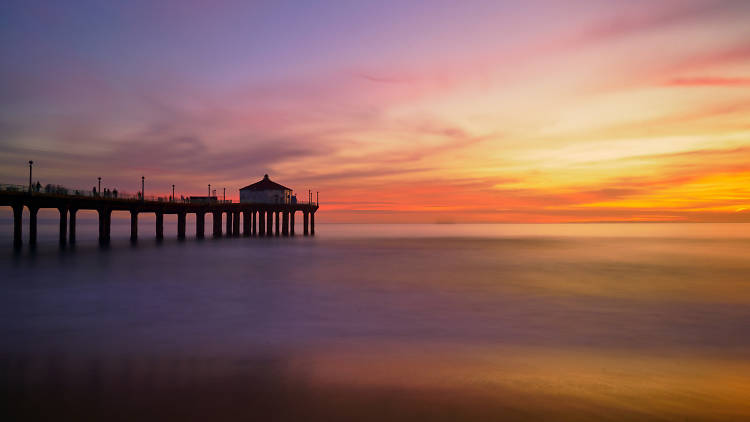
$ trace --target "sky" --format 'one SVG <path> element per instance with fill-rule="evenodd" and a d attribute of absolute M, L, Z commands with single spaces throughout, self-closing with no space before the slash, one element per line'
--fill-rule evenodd
<path fill-rule="evenodd" d="M 319 222 L 592 222 L 609 221 L 750 222 L 750 1 L 643 0 L 617 1 L 207 1 L 4 1 L 0 5 L 0 183 L 27 183 L 28 160 L 34 160 L 34 180 L 88 190 L 102 177 L 102 185 L 123 192 L 137 192 L 145 175 L 147 194 L 167 194 L 175 183 L 177 196 L 205 194 L 208 183 L 238 200 L 238 189 L 266 175 L 306 198 L 308 188 L 320 194 Z"/>

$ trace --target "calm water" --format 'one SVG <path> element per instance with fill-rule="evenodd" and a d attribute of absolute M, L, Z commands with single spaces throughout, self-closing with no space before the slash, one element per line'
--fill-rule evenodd
<path fill-rule="evenodd" d="M 79 243 L 75 250 L 57 251 L 54 214 L 41 216 L 40 245 L 35 252 L 11 253 L 9 221 L 2 222 L 0 254 L 0 380 L 5 411 L 41 419 L 57 416 L 76 419 L 385 420 L 750 420 L 750 224 L 496 225 L 319 225 L 316 238 L 152 241 L 153 222 L 142 218 L 138 246 L 128 244 L 129 222 L 115 222 L 112 247 L 102 251 L 96 245 L 96 224 L 79 216 Z M 175 237 L 175 222 L 166 219 L 166 236 Z"/>

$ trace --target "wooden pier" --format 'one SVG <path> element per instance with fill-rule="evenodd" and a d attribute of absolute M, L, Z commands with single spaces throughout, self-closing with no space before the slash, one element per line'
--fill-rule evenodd
<path fill-rule="evenodd" d="M 208 203 L 170 202 L 126 198 L 96 197 L 39 193 L 0 191 L 0 206 L 9 206 L 13 209 L 14 231 L 13 242 L 15 248 L 21 248 L 23 243 L 22 236 L 23 210 L 25 206 L 29 211 L 29 245 L 34 246 L 37 240 L 37 211 L 43 208 L 50 208 L 59 210 L 59 241 L 62 246 L 76 243 L 76 213 L 80 210 L 95 210 L 99 215 L 99 244 L 106 245 L 110 240 L 111 215 L 113 211 L 129 211 L 131 219 L 131 241 L 138 240 L 138 215 L 145 213 L 152 213 L 156 214 L 155 237 L 161 240 L 164 236 L 164 214 L 176 214 L 178 218 L 177 225 L 177 237 L 183 240 L 186 236 L 186 216 L 191 213 L 196 215 L 195 236 L 202 239 L 205 235 L 205 215 L 210 212 L 213 217 L 213 237 L 230 236 L 234 237 L 245 236 L 295 236 L 295 215 L 300 211 L 303 217 L 303 236 L 315 235 L 315 214 L 319 205 L 313 202 L 297 204 L 291 203 L 226 203 L 222 202 Z M 226 229 L 222 232 L 222 219 Z"/>

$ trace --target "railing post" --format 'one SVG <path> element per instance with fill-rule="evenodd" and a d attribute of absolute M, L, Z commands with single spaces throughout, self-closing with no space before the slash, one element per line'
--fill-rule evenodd
<path fill-rule="evenodd" d="M 303 234 L 304 236 L 308 236 L 309 234 L 308 229 L 309 215 L 308 211 L 303 211 Z"/>
<path fill-rule="evenodd" d="M 29 245 L 33 247 L 36 245 L 37 239 L 37 217 L 38 207 L 28 206 L 30 216 L 29 221 Z"/>
<path fill-rule="evenodd" d="M 59 227 L 59 244 L 64 247 L 67 242 L 67 230 L 68 212 L 67 208 L 62 207 L 58 209 L 60 214 Z"/>
<path fill-rule="evenodd" d="M 186 228 L 186 213 L 184 212 L 179 212 L 178 215 L 178 239 L 185 239 L 186 235 L 185 236 Z"/>
<path fill-rule="evenodd" d="M 130 220 L 131 228 L 130 241 L 132 242 L 136 242 L 138 237 L 138 211 L 134 210 L 130 210 Z"/>
<path fill-rule="evenodd" d="M 13 240 L 14 248 L 21 248 L 22 244 L 22 228 L 23 204 L 18 204 L 13 206 L 14 224 L 14 235 Z"/>
<path fill-rule="evenodd" d="M 199 211 L 195 213 L 196 215 L 196 238 L 204 238 L 205 234 L 205 214 L 203 211 Z"/>
<path fill-rule="evenodd" d="M 69 244 L 73 245 L 76 241 L 76 214 L 77 210 L 75 208 L 71 208 L 69 212 Z"/>

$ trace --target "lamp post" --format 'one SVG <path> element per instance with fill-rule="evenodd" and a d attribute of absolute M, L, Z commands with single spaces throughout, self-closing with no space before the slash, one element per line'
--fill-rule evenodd
<path fill-rule="evenodd" d="M 145 176 L 142 176 L 142 190 L 141 192 L 142 196 L 142 200 L 145 201 Z"/>
<path fill-rule="evenodd" d="M 172 202 L 175 202 L 175 196 L 174 192 L 175 190 L 175 186 L 173 183 L 172 185 Z"/>
<path fill-rule="evenodd" d="M 208 184 L 208 196 L 210 200 L 211 192 L 211 186 L 212 185 Z"/>
<path fill-rule="evenodd" d="M 32 171 L 33 161 L 31 160 L 29 160 L 29 192 L 30 194 L 33 190 L 32 179 Z"/>
<path fill-rule="evenodd" d="M 224 186 L 223 191 L 223 201 L 225 204 L 226 200 L 226 189 Z"/>
<path fill-rule="evenodd" d="M 320 192 L 316 191 L 316 205 L 319 204 L 319 193 Z"/>
<path fill-rule="evenodd" d="M 101 177 L 97 177 L 98 181 L 97 195 L 101 196 Z"/>

